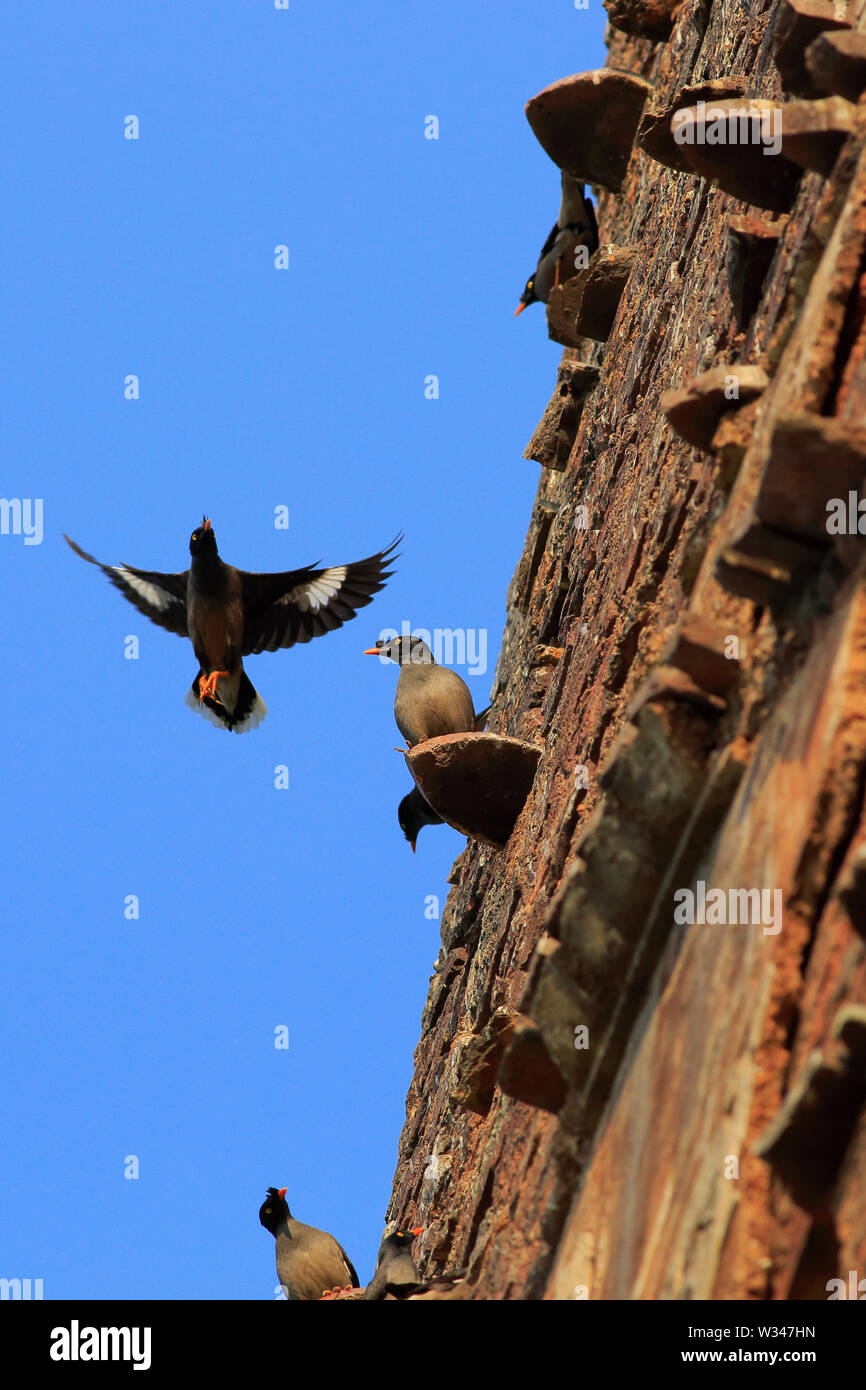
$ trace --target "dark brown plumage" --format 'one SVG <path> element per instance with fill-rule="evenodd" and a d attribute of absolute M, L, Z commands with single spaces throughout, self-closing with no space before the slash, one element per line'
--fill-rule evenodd
<path fill-rule="evenodd" d="M 336 1288 L 359 1287 L 357 1274 L 345 1251 L 329 1233 L 297 1221 L 291 1214 L 285 1198 L 287 1189 L 277 1189 L 270 1187 L 259 1211 L 260 1222 L 274 1236 L 278 1279 L 289 1301 L 316 1300 Z"/>
<path fill-rule="evenodd" d="M 387 568 L 400 537 L 383 551 L 353 564 L 322 569 L 310 567 L 288 572 L 248 573 L 222 562 L 209 518 L 190 537 L 190 570 L 172 574 L 102 564 L 66 536 L 67 543 L 83 559 L 98 566 L 131 603 L 157 625 L 191 640 L 200 668 L 185 701 L 219 726 L 239 733 L 256 726 L 268 711 L 243 669 L 243 656 L 303 643 L 345 624 L 382 589 L 392 572 Z"/>

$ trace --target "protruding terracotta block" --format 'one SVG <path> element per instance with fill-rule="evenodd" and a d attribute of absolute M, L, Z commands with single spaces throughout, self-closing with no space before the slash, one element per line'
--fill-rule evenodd
<path fill-rule="evenodd" d="M 518 1017 L 514 1020 L 512 1031 L 499 1067 L 497 1083 L 502 1091 L 512 1098 L 557 1114 L 565 1100 L 566 1086 L 564 1078 L 549 1054 L 540 1028 L 530 1018 Z"/>
<path fill-rule="evenodd" d="M 451 734 L 418 744 L 404 755 L 408 768 L 429 803 L 446 822 L 465 835 L 501 847 L 507 842 L 531 789 L 541 751 L 539 746 L 493 734 Z"/>
<path fill-rule="evenodd" d="M 711 103 L 742 96 L 746 87 L 743 77 L 725 77 L 695 85 L 684 87 L 675 101 L 656 111 L 644 112 L 639 123 L 635 143 L 655 161 L 680 172 L 691 172 L 691 168 L 679 144 L 674 139 L 671 129 L 671 120 L 677 110 L 694 106 L 699 101 Z"/>
<path fill-rule="evenodd" d="M 623 291 L 637 259 L 637 253 L 631 248 L 607 245 L 599 247 L 590 259 L 589 265 L 574 278 L 576 295 L 575 329 L 578 334 L 597 341 L 606 341 L 611 331 Z"/>
<path fill-rule="evenodd" d="M 782 148 L 784 156 L 799 165 L 827 177 L 831 173 L 844 140 L 856 130 L 857 107 L 840 96 L 833 96 L 819 100 L 792 102 L 783 107 L 782 134 Z"/>
<path fill-rule="evenodd" d="M 758 519 L 770 526 L 803 535 L 822 544 L 832 544 L 833 536 L 828 529 L 828 503 L 833 499 L 847 500 L 850 490 L 856 491 L 866 476 L 866 428 L 860 433 L 831 418 L 804 413 L 784 413 L 774 424 L 768 459 L 756 506 Z"/>
<path fill-rule="evenodd" d="M 586 364 L 563 360 L 558 369 L 556 387 L 544 414 L 524 452 L 523 457 L 559 472 L 566 467 L 576 436 L 581 414 L 586 398 L 596 385 L 600 368 Z"/>
<path fill-rule="evenodd" d="M 721 554 L 716 564 L 716 578 L 731 593 L 760 605 L 782 605 L 793 591 L 797 590 L 805 574 L 814 567 L 821 554 L 820 547 L 787 535 L 766 526 L 752 516 L 745 520 L 731 544 Z"/>
<path fill-rule="evenodd" d="M 670 35 L 677 12 L 683 0 L 603 0 L 611 25 L 616 29 L 635 37 L 646 38 L 660 42 L 666 40 Z"/>
<path fill-rule="evenodd" d="M 787 219 L 774 220 L 754 214 L 729 217 L 726 268 L 729 288 L 738 330 L 742 331 L 753 316 L 760 302 L 765 279 Z"/>
<path fill-rule="evenodd" d="M 642 110 L 652 88 L 650 83 L 629 73 L 606 68 L 563 78 L 544 89 L 526 104 L 526 114 L 536 138 L 556 164 L 584 182 L 596 184 L 614 191 L 619 189 L 626 172 Z"/>
<path fill-rule="evenodd" d="M 838 95 L 856 103 L 866 86 L 866 33 L 849 30 L 824 31 L 808 45 L 805 51 L 805 65 L 814 86 L 822 92 Z"/>
<path fill-rule="evenodd" d="M 816 1049 L 785 1099 L 776 1118 L 754 1145 L 756 1153 L 772 1166 L 799 1204 L 809 1211 L 824 1202 L 834 1184 L 859 1115 L 866 1100 L 866 1062 L 862 1009 L 847 1007 L 835 1019 L 833 1039 L 822 1052 Z"/>
<path fill-rule="evenodd" d="M 560 285 L 553 287 L 550 291 L 546 308 L 547 325 L 549 338 L 565 347 L 573 348 L 584 354 L 589 342 L 577 329 L 576 320 L 579 291 L 575 276 Z"/>
<path fill-rule="evenodd" d="M 731 364 L 713 368 L 694 379 L 684 387 L 666 391 L 661 395 L 660 408 L 673 428 L 683 439 L 701 449 L 709 450 L 718 424 L 726 411 L 735 410 L 766 391 L 768 378 L 762 367 L 744 364 Z"/>
<path fill-rule="evenodd" d="M 499 1064 L 508 1041 L 512 1033 L 513 1017 L 505 1011 L 497 1011 L 480 1032 L 464 1040 L 461 1053 L 456 1069 L 456 1078 L 453 1097 L 463 1108 L 481 1115 L 487 1115 L 493 1099 Z"/>
<path fill-rule="evenodd" d="M 723 697 L 737 684 L 741 668 L 740 655 L 730 655 L 739 648 L 739 638 L 730 628 L 695 612 L 687 611 L 662 656 L 662 660 L 687 674 L 705 691 Z M 731 638 L 738 638 L 735 646 Z"/>
<path fill-rule="evenodd" d="M 720 715 L 725 709 L 725 700 L 702 687 L 689 673 L 671 664 L 663 664 L 653 668 L 641 684 L 627 707 L 627 717 L 634 721 L 645 705 L 658 701 L 677 701 L 696 706 L 706 714 Z"/>
<path fill-rule="evenodd" d="M 771 40 L 776 64 L 786 89 L 800 94 L 809 95 L 814 91 L 805 59 L 806 49 L 818 35 L 824 31 L 850 29 L 852 21 L 846 14 L 847 6 L 830 0 L 780 0 L 774 16 Z"/>
<path fill-rule="evenodd" d="M 778 103 L 754 98 L 726 100 L 681 109 L 671 118 L 671 132 L 690 168 L 708 179 L 716 181 L 722 190 L 745 202 L 777 212 L 787 212 L 793 204 L 801 169 L 779 152 L 782 122 L 782 106 Z"/>

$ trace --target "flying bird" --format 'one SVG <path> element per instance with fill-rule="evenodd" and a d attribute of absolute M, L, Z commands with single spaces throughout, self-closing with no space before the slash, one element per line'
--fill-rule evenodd
<path fill-rule="evenodd" d="M 406 1230 L 398 1229 L 383 1239 L 377 1257 L 375 1272 L 363 1295 L 365 1301 L 383 1301 L 389 1293 L 396 1297 L 423 1287 L 410 1250 L 414 1239 L 423 1232 L 422 1226 Z"/>
<path fill-rule="evenodd" d="M 476 719 L 472 696 L 468 686 L 457 673 L 436 663 L 428 645 L 421 638 L 399 636 L 386 641 L 380 638 L 374 646 L 362 653 L 384 657 L 400 665 L 394 707 L 395 720 L 410 749 L 416 744 L 431 738 L 452 733 L 476 731 Z"/>
<path fill-rule="evenodd" d="M 326 1232 L 300 1222 L 292 1217 L 286 1199 L 286 1189 L 269 1188 L 259 1211 L 260 1222 L 275 1238 L 276 1264 L 278 1279 L 289 1301 L 317 1300 L 336 1289 L 359 1288 L 358 1277 L 349 1257 L 333 1236 Z"/>
<path fill-rule="evenodd" d="M 598 230 L 592 202 L 585 194 L 583 184 L 563 170 L 561 175 L 562 195 L 559 216 L 543 246 L 535 272 L 527 282 L 514 316 L 519 315 L 530 303 L 548 301 L 550 290 L 576 273 L 575 259 L 578 248 L 583 246 L 590 255 L 598 248 Z"/>
<path fill-rule="evenodd" d="M 189 539 L 190 568 L 175 575 L 101 563 L 65 535 L 66 542 L 83 559 L 97 566 L 138 610 L 161 627 L 191 640 L 200 667 L 185 701 L 217 726 L 239 733 L 258 726 L 268 710 L 243 669 L 243 656 L 290 647 L 342 626 L 371 601 L 393 572 L 385 567 L 396 557 L 393 552 L 401 537 L 380 553 L 351 564 L 326 568 L 309 567 L 281 573 L 254 573 L 240 570 L 221 561 L 210 519 L 204 517 Z"/>

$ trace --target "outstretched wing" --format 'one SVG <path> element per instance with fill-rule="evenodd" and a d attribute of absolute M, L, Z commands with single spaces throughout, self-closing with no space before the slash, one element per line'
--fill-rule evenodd
<path fill-rule="evenodd" d="M 281 573 L 263 574 L 238 571 L 241 578 L 244 613 L 243 656 L 290 647 L 338 628 L 355 616 L 358 609 L 367 605 L 393 572 L 386 567 L 396 557 L 394 551 L 403 536 L 398 536 L 388 548 L 366 559 L 347 565 L 328 568 L 309 568 Z"/>
<path fill-rule="evenodd" d="M 169 574 L 147 571 L 128 566 L 112 566 L 103 564 L 82 549 L 64 533 L 64 538 L 76 554 L 86 561 L 99 567 L 108 578 L 135 607 L 157 625 L 184 637 L 188 636 L 186 603 L 188 572 Z"/>

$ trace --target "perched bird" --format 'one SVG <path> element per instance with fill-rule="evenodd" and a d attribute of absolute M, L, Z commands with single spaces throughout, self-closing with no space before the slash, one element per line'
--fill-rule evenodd
<path fill-rule="evenodd" d="M 364 1294 L 364 1300 L 370 1301 L 383 1300 L 388 1293 L 398 1297 L 404 1292 L 418 1289 L 421 1281 L 410 1250 L 414 1238 L 422 1234 L 423 1227 L 416 1227 L 406 1231 L 398 1229 L 384 1238 L 379 1248 L 374 1275 Z"/>
<path fill-rule="evenodd" d="M 131 603 L 156 624 L 191 640 L 200 667 L 185 702 L 218 726 L 240 733 L 257 726 L 268 711 L 243 669 L 243 656 L 299 644 L 339 627 L 369 603 L 393 572 L 387 569 L 400 536 L 384 551 L 352 564 L 321 569 L 311 567 L 280 573 L 249 573 L 222 562 L 210 520 L 205 517 L 190 537 L 190 569 L 174 575 L 100 563 L 65 535 L 68 544 L 83 559 L 98 566 Z"/>
<path fill-rule="evenodd" d="M 398 819 L 400 827 L 415 854 L 418 834 L 425 825 L 435 825 L 444 823 L 443 818 L 436 813 L 426 800 L 417 786 L 401 800 L 398 810 Z"/>
<path fill-rule="evenodd" d="M 543 246 L 535 272 L 527 282 L 514 316 L 519 315 L 528 305 L 538 301 L 547 303 L 551 289 L 562 281 L 566 281 L 576 273 L 575 257 L 579 247 L 584 247 L 590 256 L 598 247 L 598 231 L 593 205 L 584 192 L 584 185 L 565 171 L 561 173 L 562 197 L 559 216 Z"/>
<path fill-rule="evenodd" d="M 358 1277 L 346 1253 L 334 1238 L 325 1231 L 303 1224 L 292 1217 L 285 1197 L 287 1189 L 269 1188 L 259 1212 L 260 1223 L 275 1237 L 278 1280 L 290 1301 L 316 1300 L 336 1288 L 359 1287 Z"/>
<path fill-rule="evenodd" d="M 421 638 L 400 636 L 386 641 L 379 639 L 375 647 L 365 650 L 363 654 L 383 656 L 399 664 L 401 668 L 397 686 L 394 707 L 395 720 L 409 747 L 431 738 L 452 733 L 476 731 L 476 719 L 471 692 L 460 676 L 452 670 L 436 663 L 426 643 Z"/>

